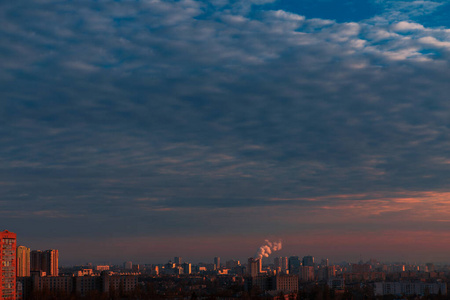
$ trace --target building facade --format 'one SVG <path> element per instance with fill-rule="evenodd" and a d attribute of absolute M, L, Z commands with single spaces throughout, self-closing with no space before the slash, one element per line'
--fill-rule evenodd
<path fill-rule="evenodd" d="M 46 276 L 59 276 L 59 254 L 58 250 L 52 249 L 44 251 L 39 250 L 35 250 L 31 251 L 30 256 L 30 270 L 33 272 L 45 272 Z"/>
<path fill-rule="evenodd" d="M 245 283 L 245 290 L 249 291 L 256 287 L 261 291 L 279 291 L 285 293 L 290 293 L 298 291 L 298 287 L 299 279 L 298 275 L 291 275 L 281 274 L 283 275 L 269 276 L 262 275 L 251 277 L 247 277 Z"/>
<path fill-rule="evenodd" d="M 29 277 L 30 275 L 30 248 L 28 248 L 24 246 L 18 246 L 17 249 L 16 257 L 17 273 L 17 277 Z"/>
<path fill-rule="evenodd" d="M 40 272 L 42 268 L 41 257 L 42 259 L 42 251 L 40 250 L 34 250 L 30 252 L 30 271 L 33 272 Z"/>
<path fill-rule="evenodd" d="M 288 266 L 289 274 L 299 274 L 300 270 L 301 262 L 298 256 L 290 256 L 288 260 Z"/>
<path fill-rule="evenodd" d="M 443 295 L 447 295 L 447 287 L 446 283 L 438 282 L 433 283 L 421 282 L 411 282 L 403 281 L 401 282 L 375 282 L 374 286 L 374 290 L 375 296 L 394 295 L 418 295 L 422 296 L 427 295 L 436 295 L 440 294 Z"/>
<path fill-rule="evenodd" d="M 47 276 L 58 276 L 59 274 L 59 250 L 55 250 L 51 249 L 53 250 L 47 250 L 44 252 L 44 256 L 43 263 L 44 270 L 47 274 Z"/>
<path fill-rule="evenodd" d="M 262 263 L 261 259 L 257 258 L 249 258 L 248 260 L 247 273 L 252 277 L 258 276 L 261 273 L 262 269 Z"/>
<path fill-rule="evenodd" d="M 104 293 L 108 294 L 121 292 L 126 293 L 133 291 L 138 284 L 138 279 L 136 275 L 123 275 L 109 274 L 108 272 L 104 272 L 100 275 L 76 276 L 42 276 L 37 272 L 32 272 L 32 277 L 22 277 L 18 279 L 21 287 L 22 299 L 28 299 L 33 292 L 46 291 L 53 293 L 60 293 L 68 295 L 70 294 L 80 296 L 85 296 L 93 292 Z"/>
<path fill-rule="evenodd" d="M 0 232 L 0 300 L 16 300 L 16 242 L 17 238 L 16 234 L 5 230 L 2 232 Z"/>
<path fill-rule="evenodd" d="M 304 256 L 302 261 L 302 265 L 305 266 L 310 266 L 314 267 L 315 266 L 314 261 L 314 257 L 312 256 Z"/>
<path fill-rule="evenodd" d="M 300 269 L 301 271 L 299 272 L 300 278 L 300 280 L 306 282 L 310 282 L 315 280 L 315 276 L 314 267 L 310 266 L 301 266 Z"/>
<path fill-rule="evenodd" d="M 220 257 L 214 257 L 214 262 L 216 269 L 219 269 L 221 266 Z"/>

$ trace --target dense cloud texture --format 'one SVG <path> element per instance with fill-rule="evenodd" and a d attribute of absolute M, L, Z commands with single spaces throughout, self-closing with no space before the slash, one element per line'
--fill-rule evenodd
<path fill-rule="evenodd" d="M 0 225 L 20 234 L 24 240 L 42 247 L 39 241 L 52 236 L 52 247 L 58 248 L 57 238 L 78 238 L 81 246 L 86 236 L 100 238 L 143 237 L 148 238 L 190 236 L 303 236 L 314 230 L 327 230 L 324 236 L 353 232 L 383 232 L 391 229 L 427 232 L 446 231 L 450 167 L 449 69 L 450 31 L 442 22 L 434 24 L 426 17 L 436 15 L 448 2 L 416 1 L 374 1 L 378 14 L 353 22 L 336 21 L 284 10 L 272 1 L 176 1 L 41 1 L 4 1 L 0 3 L 0 189 Z"/>

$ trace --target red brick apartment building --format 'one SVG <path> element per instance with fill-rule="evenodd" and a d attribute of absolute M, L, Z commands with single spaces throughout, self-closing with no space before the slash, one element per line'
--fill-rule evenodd
<path fill-rule="evenodd" d="M 16 300 L 16 242 L 17 238 L 16 234 L 5 230 L 2 232 L 0 232 L 0 300 Z"/>

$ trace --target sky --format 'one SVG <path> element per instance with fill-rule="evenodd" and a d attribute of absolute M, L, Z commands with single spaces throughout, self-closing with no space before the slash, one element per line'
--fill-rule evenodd
<path fill-rule="evenodd" d="M 212 261 L 214 256 L 246 260 L 268 239 L 283 241 L 283 248 L 277 255 L 309 255 L 334 261 L 376 258 L 387 261 L 449 262 L 450 242 L 450 34 L 449 1 L 333 0 L 210 0 L 115 0 L 27 0 L 0 1 L 0 228 L 18 233 L 18 243 L 36 249 L 60 249 L 60 264 L 132 262 L 163 263 L 178 255 L 191 262 Z"/>

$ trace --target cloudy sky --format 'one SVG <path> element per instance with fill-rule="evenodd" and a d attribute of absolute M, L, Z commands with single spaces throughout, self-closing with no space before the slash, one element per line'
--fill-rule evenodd
<path fill-rule="evenodd" d="M 281 255 L 312 255 L 336 261 L 376 258 L 393 261 L 449 261 L 450 241 L 450 0 L 393 1 L 389 0 L 208 0 L 96 0 L 25 0 L 0 1 L 0 228 L 16 232 L 20 243 L 35 249 L 59 248 L 62 263 L 105 262 L 164 262 L 176 255 L 191 261 L 212 261 L 213 256 L 244 259 L 253 255 L 265 238 L 284 240 Z"/>

